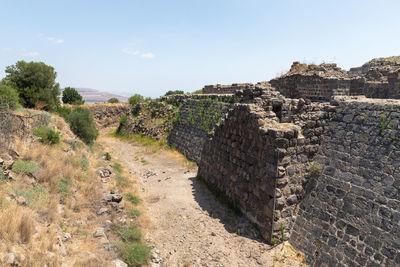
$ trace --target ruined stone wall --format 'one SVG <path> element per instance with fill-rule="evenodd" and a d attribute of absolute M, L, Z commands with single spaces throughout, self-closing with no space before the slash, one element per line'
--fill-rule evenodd
<path fill-rule="evenodd" d="M 267 119 L 267 113 L 261 108 L 255 105 L 237 104 L 229 113 L 226 119 L 222 121 L 220 125 L 216 127 L 215 132 L 205 144 L 199 166 L 199 176 L 209 185 L 222 193 L 232 203 L 238 208 L 254 223 L 258 226 L 265 237 L 271 240 L 273 223 L 275 194 L 275 186 L 278 174 L 278 168 L 286 153 L 283 147 L 287 145 L 288 139 L 295 138 L 298 134 L 298 130 L 287 124 L 286 129 L 277 129 L 278 123 Z"/>
<path fill-rule="evenodd" d="M 294 246 L 307 254 L 307 262 L 314 266 L 400 266 L 400 230 L 399 226 L 400 218 L 400 146 L 399 142 L 400 102 L 391 103 L 365 99 L 361 101 L 350 101 L 340 102 L 336 112 L 328 125 L 318 162 L 323 169 L 323 173 L 310 183 L 310 191 L 301 203 L 295 224 L 292 230 L 290 242 Z"/>
<path fill-rule="evenodd" d="M 215 126 L 222 118 L 225 115 L 232 104 L 218 101 L 218 97 L 213 98 L 207 97 L 209 98 L 197 99 L 187 98 L 184 102 L 180 109 L 172 130 L 168 137 L 168 143 L 176 148 L 180 152 L 185 155 L 189 159 L 198 163 L 199 162 L 204 143 L 209 132 L 213 130 Z"/>
<path fill-rule="evenodd" d="M 263 106 L 252 104 L 236 104 L 234 108 L 209 137 L 204 146 L 199 167 L 199 174 L 208 184 L 217 189 L 231 202 L 235 203 L 250 220 L 257 225 L 266 239 L 273 242 L 281 239 L 282 230 L 284 230 L 284 238 L 288 239 L 297 212 L 298 206 L 304 195 L 310 172 L 309 167 L 321 144 L 325 126 L 329 120 L 330 108 L 329 104 L 307 103 L 303 100 L 280 99 L 275 98 L 266 100 Z"/>
<path fill-rule="evenodd" d="M 389 97 L 395 99 L 400 99 L 400 69 L 396 71 L 389 74 L 388 79 L 389 88 L 391 89 L 389 92 Z"/>
<path fill-rule="evenodd" d="M 114 126 L 118 124 L 121 117 L 124 115 L 129 113 L 131 109 L 131 105 L 122 103 L 114 104 L 96 103 L 98 104 L 86 104 L 85 107 L 89 109 L 93 113 L 97 128 L 105 128 L 110 126 Z"/>
<path fill-rule="evenodd" d="M 254 87 L 254 85 L 250 83 L 234 83 L 236 84 L 228 85 L 223 85 L 219 84 L 215 85 L 210 85 L 204 86 L 203 90 L 202 88 L 203 94 L 233 94 L 237 91 L 239 90 L 243 90 L 250 87 Z"/>
<path fill-rule="evenodd" d="M 335 78 L 321 77 L 317 75 L 307 75 L 295 74 L 293 75 L 286 76 L 271 80 L 270 84 L 286 97 L 293 98 L 306 98 L 315 101 L 329 101 L 333 96 L 344 95 L 350 95 L 350 79 L 344 78 Z"/>

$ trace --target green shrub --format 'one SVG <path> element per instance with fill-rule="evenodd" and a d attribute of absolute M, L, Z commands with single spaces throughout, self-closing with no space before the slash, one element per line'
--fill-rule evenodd
<path fill-rule="evenodd" d="M 143 102 L 144 101 L 144 97 L 138 94 L 136 94 L 132 96 L 128 99 L 128 102 L 133 106 L 134 106 L 140 102 Z"/>
<path fill-rule="evenodd" d="M 108 161 L 112 160 L 111 159 L 111 156 L 107 151 L 104 155 L 105 159 Z"/>
<path fill-rule="evenodd" d="M 38 169 L 38 165 L 32 162 L 23 160 L 18 160 L 13 164 L 12 169 L 13 171 L 17 173 L 32 174 Z"/>
<path fill-rule="evenodd" d="M 60 105 L 58 106 L 57 106 L 56 110 L 55 110 L 58 115 L 62 117 L 67 121 L 69 115 L 72 111 L 71 108 L 65 107 Z"/>
<path fill-rule="evenodd" d="M 124 243 L 119 245 L 120 254 L 122 258 L 128 265 L 133 266 L 144 264 L 147 262 L 150 256 L 151 248 L 144 244 L 138 243 Z"/>
<path fill-rule="evenodd" d="M 139 197 L 138 197 L 135 195 L 131 193 L 127 193 L 123 195 L 126 200 L 134 204 L 138 204 L 140 201 Z"/>
<path fill-rule="evenodd" d="M 19 107 L 19 98 L 18 93 L 15 89 L 10 86 L 4 85 L 5 84 L 0 84 L 0 103 L 7 104 L 10 109 L 15 109 Z"/>
<path fill-rule="evenodd" d="M 119 100 L 116 98 L 110 98 L 108 101 L 108 103 L 119 103 Z"/>
<path fill-rule="evenodd" d="M 135 227 L 133 226 L 128 227 L 120 226 L 116 226 L 112 228 L 114 232 L 119 235 L 124 242 L 129 242 L 140 241 L 142 237 L 141 231 Z"/>
<path fill-rule="evenodd" d="M 120 119 L 118 129 L 117 127 L 116 134 L 120 134 L 123 127 L 126 125 L 128 117 L 127 119 L 127 115 L 123 115 Z"/>
<path fill-rule="evenodd" d="M 41 138 L 43 143 L 50 144 L 59 144 L 60 142 L 60 134 L 59 132 L 52 129 L 51 127 L 47 126 L 42 126 L 34 129 L 33 134 Z"/>
<path fill-rule="evenodd" d="M 174 90 L 170 90 L 166 92 L 165 96 L 171 95 L 184 94 L 184 91 L 180 90 L 176 90 L 172 91 Z"/>
<path fill-rule="evenodd" d="M 75 88 L 67 87 L 63 90 L 62 96 L 62 100 L 64 104 L 84 104 L 84 101 L 82 97 Z"/>
<path fill-rule="evenodd" d="M 79 107 L 72 111 L 68 117 L 68 121 L 70 125 L 71 130 L 87 144 L 91 144 L 97 138 L 98 134 L 94 120 L 94 116 L 89 109 Z"/>

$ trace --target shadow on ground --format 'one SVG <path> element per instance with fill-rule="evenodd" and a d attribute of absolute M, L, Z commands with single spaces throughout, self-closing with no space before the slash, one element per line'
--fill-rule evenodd
<path fill-rule="evenodd" d="M 196 177 L 192 177 L 188 179 L 192 182 L 191 184 L 192 188 L 192 192 L 196 201 L 203 210 L 208 212 L 209 216 L 218 219 L 223 225 L 226 230 L 230 233 L 235 233 L 239 235 L 259 242 L 266 243 L 260 234 L 258 230 L 249 220 L 229 206 L 228 201 L 224 198 L 222 196 L 218 196 L 211 191 L 204 182 Z"/>

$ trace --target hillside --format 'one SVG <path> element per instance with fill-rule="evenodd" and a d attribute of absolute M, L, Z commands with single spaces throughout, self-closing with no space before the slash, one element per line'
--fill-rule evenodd
<path fill-rule="evenodd" d="M 94 89 L 88 88 L 75 88 L 82 96 L 86 103 L 90 102 L 91 103 L 102 102 L 106 102 L 111 98 L 115 98 L 119 99 L 120 102 L 127 102 L 128 98 L 123 96 L 106 92 L 102 92 Z"/>

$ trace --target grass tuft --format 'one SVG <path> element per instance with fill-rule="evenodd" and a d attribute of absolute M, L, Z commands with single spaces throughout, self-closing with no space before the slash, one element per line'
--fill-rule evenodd
<path fill-rule="evenodd" d="M 128 216 L 132 218 L 136 218 L 136 217 L 140 216 L 140 211 L 136 209 L 131 209 L 127 211 Z"/>
<path fill-rule="evenodd" d="M 135 195 L 131 193 L 127 193 L 123 195 L 125 199 L 133 204 L 138 204 L 140 202 L 140 198 Z"/>
<path fill-rule="evenodd" d="M 17 173 L 32 174 L 38 169 L 38 165 L 32 162 L 23 160 L 17 160 L 13 165 L 12 170 Z"/>

